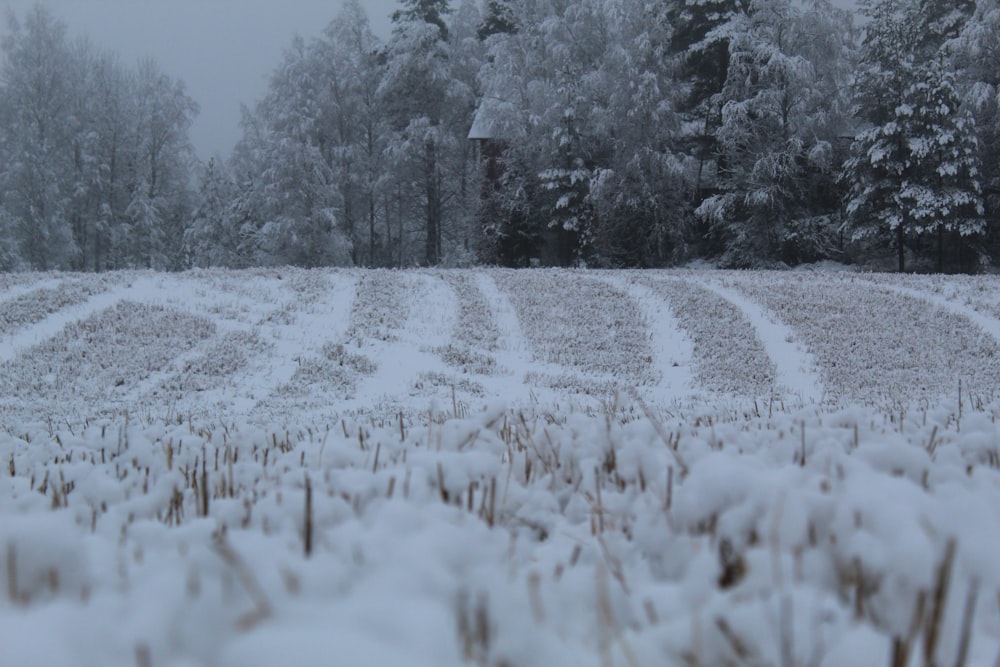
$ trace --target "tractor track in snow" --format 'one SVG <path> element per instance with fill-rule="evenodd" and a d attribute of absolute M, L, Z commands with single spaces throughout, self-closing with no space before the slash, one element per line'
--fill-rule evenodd
<path fill-rule="evenodd" d="M 778 390 L 782 389 L 799 398 L 804 405 L 821 403 L 824 397 L 823 383 L 816 370 L 817 366 L 815 358 L 800 344 L 795 342 L 796 338 L 792 330 L 759 305 L 736 290 L 725 286 L 715 279 L 705 279 L 698 282 L 738 308 L 754 327 L 776 369 L 775 383 Z"/>

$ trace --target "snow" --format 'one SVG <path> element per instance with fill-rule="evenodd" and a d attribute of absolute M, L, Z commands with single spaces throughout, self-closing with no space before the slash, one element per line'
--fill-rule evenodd
<path fill-rule="evenodd" d="M 918 598 L 929 599 L 949 565 L 934 662 L 953 665 L 966 629 L 970 637 L 968 666 L 994 665 L 1000 628 L 995 554 L 1000 550 L 1000 401 L 977 388 L 959 398 L 950 385 L 976 365 L 991 374 L 999 288 L 996 277 L 963 278 L 708 272 L 280 271 L 115 275 L 106 290 L 11 332 L 18 344 L 0 366 L 0 378 L 24 377 L 5 391 L 0 440 L 0 666 L 157 665 L 503 665 L 757 664 L 886 665 L 894 637 L 908 633 Z M 846 391 L 865 381 L 922 383 L 891 405 Z M 735 376 L 772 363 L 773 406 L 761 410 L 758 381 L 722 383 L 725 362 Z M 881 349 L 903 333 L 921 350 L 945 349 L 948 359 Z M 932 621 L 927 613 L 912 644 L 911 664 L 919 664 Z M 69 349 L 101 362 L 84 374 Z M 967 625 L 964 612 L 970 590 L 980 591 Z M 48 380 L 10 374 L 45 368 Z M 632 389 L 650 410 L 631 403 Z"/>
<path fill-rule="evenodd" d="M 635 282 L 619 279 L 611 281 L 621 291 L 627 293 L 647 319 L 645 329 L 650 332 L 652 348 L 654 352 L 654 366 L 660 377 L 656 390 L 656 404 L 666 405 L 680 403 L 695 392 L 695 382 L 692 367 L 694 355 L 694 345 L 680 327 L 679 323 L 666 302 L 660 298 L 649 288 Z"/>
<path fill-rule="evenodd" d="M 883 284 L 882 287 L 908 297 L 923 300 L 933 305 L 970 321 L 986 333 L 1000 342 L 1000 320 L 993 316 L 982 314 L 973 308 L 954 301 L 937 294 L 911 288 L 903 285 L 891 284 Z"/>
<path fill-rule="evenodd" d="M 823 396 L 822 383 L 813 369 L 817 366 L 814 360 L 801 344 L 796 343 L 794 334 L 784 323 L 777 321 L 758 306 L 738 293 L 715 281 L 706 281 L 706 286 L 739 308 L 756 329 L 771 359 L 775 363 L 777 372 L 776 383 L 798 398 L 801 403 L 806 404 L 821 402 Z"/>
<path fill-rule="evenodd" d="M 362 408 L 375 402 L 383 401 L 396 403 L 409 396 L 412 389 L 422 385 L 426 374 L 446 371 L 445 367 L 441 360 L 433 355 L 431 349 L 447 344 L 455 324 L 456 310 L 454 293 L 446 283 L 426 275 L 414 275 L 415 282 L 409 306 L 409 318 L 399 332 L 397 339 L 374 344 L 369 356 L 378 360 L 379 367 L 375 374 L 362 382 L 353 402 L 348 404 Z"/>

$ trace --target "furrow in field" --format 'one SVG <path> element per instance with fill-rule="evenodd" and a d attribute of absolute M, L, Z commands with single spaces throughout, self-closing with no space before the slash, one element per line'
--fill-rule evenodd
<path fill-rule="evenodd" d="M 535 361 L 529 344 L 522 331 L 517 312 L 506 293 L 498 287 L 493 272 L 478 271 L 474 274 L 476 285 L 488 307 L 498 333 L 493 354 L 499 370 L 491 377 L 480 379 L 489 396 L 510 406 L 519 406 L 537 402 L 554 403 L 559 399 L 554 390 L 531 386 L 528 382 L 529 375 L 543 367 L 555 372 L 565 372 L 565 368 L 549 365 Z"/>
<path fill-rule="evenodd" d="M 97 291 L 91 296 L 66 307 L 61 307 L 38 318 L 31 318 L 33 321 L 5 335 L 0 334 L 0 363 L 11 361 L 23 351 L 34 345 L 40 344 L 56 335 L 68 325 L 87 318 L 98 312 L 108 309 L 123 300 L 142 302 L 146 301 L 145 294 L 155 290 L 160 278 L 149 275 L 141 278 L 124 277 L 124 284 L 107 291 Z"/>
<path fill-rule="evenodd" d="M 357 326 L 356 312 L 364 306 L 359 292 L 369 281 L 345 272 L 320 273 L 310 272 L 302 275 L 312 284 L 298 286 L 296 300 L 277 310 L 260 323 L 261 338 L 271 346 L 267 355 L 251 364 L 235 381 L 240 394 L 231 399 L 235 409 L 251 415 L 255 421 L 279 418 L 286 421 L 291 414 L 305 414 L 318 409 L 333 411 L 333 405 L 351 391 L 357 374 L 373 367 L 375 362 L 355 352 L 346 342 L 352 326 Z"/>
<path fill-rule="evenodd" d="M 732 274 L 731 279 L 744 295 L 763 305 L 794 329 L 818 362 L 832 400 L 843 402 L 861 402 L 882 406 L 897 406 L 955 396 L 960 382 L 965 390 L 986 398 L 996 392 L 996 378 L 1000 376 L 1000 345 L 966 317 L 940 308 L 929 307 L 926 300 L 873 286 L 870 282 L 851 277 L 764 273 L 760 274 Z"/>
<path fill-rule="evenodd" d="M 852 279 L 864 280 L 889 289 L 897 287 L 908 288 L 931 298 L 933 303 L 941 305 L 945 302 L 961 308 L 960 314 L 976 313 L 985 317 L 1000 320 L 1000 275 L 976 275 L 904 274 L 886 274 L 860 273 L 852 275 Z"/>
<path fill-rule="evenodd" d="M 455 294 L 457 315 L 452 339 L 448 344 L 439 347 L 434 351 L 454 371 L 470 376 L 492 376 L 499 372 L 495 355 L 501 336 L 486 296 L 475 280 L 479 274 L 468 271 L 445 271 L 437 275 L 451 287 Z"/>
<path fill-rule="evenodd" d="M 332 343 L 342 341 L 345 334 L 354 293 L 354 281 L 349 275 L 291 270 L 283 272 L 281 281 L 267 280 L 257 286 L 248 281 L 249 292 L 241 295 L 239 290 L 231 292 L 220 307 L 242 312 L 241 327 L 231 326 L 224 335 L 207 342 L 194 353 L 178 360 L 144 400 L 167 405 L 180 415 L 217 416 L 234 415 L 257 419 L 256 407 L 279 387 L 288 384 L 304 368 L 316 368 L 316 361 Z M 309 387 L 302 373 L 299 378 L 304 389 Z"/>
<path fill-rule="evenodd" d="M 476 283 L 496 321 L 498 336 L 496 347 L 501 364 L 516 374 L 520 370 L 526 370 L 532 362 L 531 348 L 523 334 L 517 313 L 510 299 L 498 286 L 493 276 L 485 271 L 475 273 Z"/>
<path fill-rule="evenodd" d="M 116 282 L 114 276 L 103 276 L 89 275 L 70 280 L 56 280 L 52 279 L 33 284 L 31 288 L 0 302 L 0 339 L 35 325 L 64 310 L 84 303 L 89 299 L 105 291 Z"/>
<path fill-rule="evenodd" d="M 137 388 L 178 357 L 214 335 L 216 328 L 214 322 L 175 309 L 125 300 L 120 301 L 81 320 L 72 322 L 57 334 L 13 359 L 0 364 L 0 413 L 30 420 L 86 420 L 106 416 L 118 416 L 129 411 Z"/>
<path fill-rule="evenodd" d="M 642 328 L 642 313 L 626 294 L 598 279 L 573 271 L 540 271 L 498 271 L 493 274 L 499 286 L 508 296 L 515 310 L 524 337 L 530 346 L 534 360 L 526 382 L 568 395 L 586 396 L 601 402 L 613 397 L 614 392 L 652 385 L 657 379 L 652 366 L 652 350 Z"/>
<path fill-rule="evenodd" d="M 637 277 L 637 282 L 652 291 L 655 297 L 668 303 L 677 323 L 692 345 L 693 382 L 699 389 L 712 393 L 737 395 L 744 398 L 771 397 L 775 387 L 775 366 L 757 332 L 745 315 L 733 304 L 698 282 L 661 273 L 642 273 Z"/>
<path fill-rule="evenodd" d="M 937 308 L 968 320 L 996 340 L 1000 342 L 1000 319 L 994 315 L 981 312 L 970 306 L 965 305 L 936 293 L 892 283 L 883 282 L 879 284 L 881 289 L 915 299 L 924 301 Z"/>
<path fill-rule="evenodd" d="M 36 290 L 48 290 L 56 288 L 65 281 L 62 277 L 31 278 L 37 274 L 0 274 L 0 308 L 6 308 L 10 302 Z"/>
<path fill-rule="evenodd" d="M 351 414 L 373 419 L 392 419 L 400 412 L 425 412 L 433 397 L 450 393 L 455 380 L 448 375 L 448 368 L 433 350 L 449 345 L 456 318 L 456 306 L 454 292 L 444 280 L 432 273 L 407 273 L 392 271 L 366 271 L 359 273 L 349 300 L 335 310 L 348 315 L 339 319 L 340 329 L 329 328 L 320 335 L 301 341 L 300 352 L 294 359 L 297 366 L 285 382 L 279 383 L 257 409 L 261 416 L 284 419 L 291 414 L 305 415 L 313 421 L 335 422 Z"/>
<path fill-rule="evenodd" d="M 621 292 L 627 293 L 643 314 L 645 327 L 653 353 L 653 371 L 659 374 L 659 381 L 655 386 L 643 390 L 649 401 L 662 405 L 671 405 L 691 396 L 696 389 L 693 369 L 694 345 L 684 332 L 666 300 L 644 285 L 636 282 L 636 274 L 629 277 L 614 277 L 607 280 Z"/>
<path fill-rule="evenodd" d="M 702 284 L 740 309 L 756 330 L 770 358 L 775 366 L 775 381 L 778 388 L 789 392 L 804 404 L 820 403 L 823 399 L 823 384 L 816 370 L 816 363 L 809 351 L 795 341 L 793 331 L 784 323 L 736 290 L 727 287 L 714 280 L 708 280 Z"/>
<path fill-rule="evenodd" d="M 442 399 L 451 395 L 456 382 L 449 374 L 449 368 L 433 351 L 451 343 L 457 317 L 457 304 L 454 290 L 440 276 L 430 272 L 407 274 L 407 318 L 388 336 L 363 341 L 362 348 L 366 355 L 378 362 L 375 372 L 359 381 L 356 392 L 351 399 L 343 402 L 343 407 L 346 412 L 367 414 L 375 418 L 391 418 L 400 410 L 399 406 L 408 403 L 417 412 L 426 412 L 435 398 Z"/>

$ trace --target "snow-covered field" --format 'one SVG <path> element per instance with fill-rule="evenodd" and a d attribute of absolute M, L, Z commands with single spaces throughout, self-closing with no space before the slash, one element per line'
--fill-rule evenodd
<path fill-rule="evenodd" d="M 0 276 L 0 549 L 0 667 L 51 666 L 464 665 L 755 665 L 995 665 L 1000 651 L 1000 396 L 1000 280 L 992 277 L 932 277 L 813 273 L 482 271 L 279 271 Z"/>

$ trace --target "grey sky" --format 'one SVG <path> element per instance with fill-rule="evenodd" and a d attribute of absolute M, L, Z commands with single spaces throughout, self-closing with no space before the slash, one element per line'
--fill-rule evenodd
<path fill-rule="evenodd" d="M 192 129 L 192 140 L 201 157 L 206 158 L 217 152 L 227 157 L 239 136 L 239 108 L 241 103 L 252 103 L 266 92 L 267 78 L 296 33 L 308 38 L 318 35 L 340 10 L 341 0 L 41 0 L 42 4 L 67 23 L 71 35 L 86 35 L 99 47 L 117 52 L 127 64 L 144 57 L 153 57 L 165 72 L 184 81 L 201 109 Z M 389 16 L 398 5 L 397 0 L 362 0 L 375 31 L 385 38 L 390 30 Z M 0 7 L 9 7 L 21 17 L 36 0 L 0 0 Z"/>
<path fill-rule="evenodd" d="M 239 109 L 241 103 L 252 103 L 265 93 L 268 77 L 296 33 L 308 38 L 318 35 L 340 10 L 341 0 L 39 0 L 68 24 L 71 35 L 87 35 L 97 46 L 117 52 L 127 64 L 144 57 L 153 57 L 165 72 L 184 81 L 190 94 L 200 105 L 201 111 L 192 129 L 192 140 L 200 156 L 206 158 L 216 153 L 227 157 L 239 136 Z M 389 16 L 399 5 L 397 0 L 362 0 L 375 32 L 385 38 L 390 32 Z M 7 6 L 21 16 L 37 0 L 0 0 L 0 7 Z M 833 0 L 839 6 L 854 6 L 854 0 Z"/>

